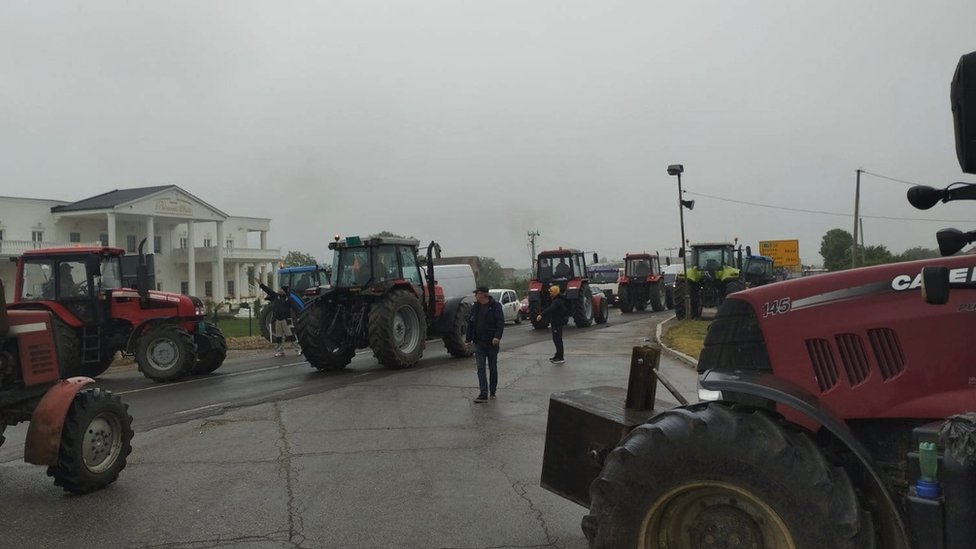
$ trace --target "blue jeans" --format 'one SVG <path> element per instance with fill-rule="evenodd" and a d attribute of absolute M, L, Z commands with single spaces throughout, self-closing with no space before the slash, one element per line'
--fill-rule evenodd
<path fill-rule="evenodd" d="M 478 396 L 483 396 L 494 395 L 496 391 L 498 378 L 497 361 L 499 346 L 493 345 L 489 342 L 485 343 L 474 342 L 478 378 L 480 391 Z M 490 385 L 486 375 L 486 358 L 487 362 L 488 372 L 490 375 Z"/>

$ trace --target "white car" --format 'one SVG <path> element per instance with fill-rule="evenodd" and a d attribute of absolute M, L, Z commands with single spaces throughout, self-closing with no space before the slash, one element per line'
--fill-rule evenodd
<path fill-rule="evenodd" d="M 493 298 L 501 304 L 504 314 L 504 318 L 506 322 L 512 321 L 516 324 L 520 324 L 522 320 L 519 313 L 520 309 L 520 302 L 515 291 L 511 289 L 491 289 L 489 293 Z"/>

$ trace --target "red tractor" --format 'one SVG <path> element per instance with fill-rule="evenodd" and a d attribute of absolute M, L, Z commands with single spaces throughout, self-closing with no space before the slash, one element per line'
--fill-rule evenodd
<path fill-rule="evenodd" d="M 432 253 L 440 254 L 438 245 L 432 241 L 427 248 L 427 267 L 423 271 L 417 259 L 418 241 L 413 239 L 377 237 L 363 239 L 353 236 L 340 240 L 338 236 L 328 247 L 334 250 L 333 285 L 325 288 L 302 312 L 296 324 L 297 334 L 306 360 L 317 370 L 341 370 L 350 363 L 357 349 L 370 347 L 380 363 L 389 368 L 399 369 L 413 366 L 421 359 L 428 337 L 441 337 L 449 353 L 455 357 L 466 357 L 472 354 L 464 345 L 468 315 L 471 307 L 470 296 L 458 296 L 445 299 L 444 291 L 436 281 Z"/>
<path fill-rule="evenodd" d="M 618 305 L 622 313 L 629 313 L 634 310 L 643 311 L 650 305 L 653 311 L 658 312 L 665 309 L 664 298 L 665 291 L 659 256 L 645 253 L 638 254 L 626 254 L 624 261 L 624 272 L 620 277 L 618 283 L 619 300 Z"/>
<path fill-rule="evenodd" d="M 72 493 L 87 493 L 104 487 L 116 480 L 131 450 L 132 418 L 118 396 L 99 388 L 85 387 L 95 381 L 84 376 L 61 380 L 55 342 L 66 327 L 56 323 L 49 312 L 41 310 L 8 310 L 4 299 L 3 286 L 0 282 L 0 445 L 4 442 L 3 432 L 9 426 L 29 420 L 25 450 L 25 462 L 47 466 L 48 475 L 54 478 L 54 484 Z"/>
<path fill-rule="evenodd" d="M 564 296 L 574 322 L 577 327 L 588 327 L 595 322 L 601 324 L 607 322 L 609 314 L 609 304 L 605 296 L 601 293 L 594 294 L 586 277 L 587 272 L 584 253 L 578 250 L 560 248 L 556 250 L 544 251 L 538 254 L 536 275 L 529 283 L 529 315 L 534 329 L 544 329 L 548 327 L 548 320 L 537 321 L 536 316 L 552 302 L 548 289 L 554 285 L 559 286 L 561 292 Z"/>
<path fill-rule="evenodd" d="M 595 388 L 552 396 L 543 470 L 543 486 L 590 508 L 581 525 L 591 548 L 699 548 L 970 549 L 976 545 L 976 413 L 976 339 L 972 338 L 976 255 L 959 256 L 870 267 L 781 282 L 729 294 L 708 329 L 698 368 L 703 402 L 662 410 L 623 410 L 618 389 Z M 958 157 L 965 173 L 976 173 L 976 51 L 961 59 L 952 85 Z M 957 183 L 943 190 L 912 188 L 908 198 L 917 207 L 930 207 L 941 200 L 976 199 L 976 185 Z M 941 252 L 951 254 L 976 239 L 976 234 L 947 230 L 938 235 Z"/>
<path fill-rule="evenodd" d="M 149 290 L 149 277 L 144 260 L 140 260 L 135 277 L 137 290 L 123 287 L 123 277 L 129 278 L 122 265 L 124 250 L 110 247 L 70 247 L 32 250 L 17 259 L 16 290 L 11 310 L 49 310 L 54 317 L 59 355 L 65 376 L 98 376 L 109 367 L 117 352 L 135 355 L 140 371 L 148 378 L 158 381 L 174 381 L 191 374 L 210 374 L 222 364 L 226 356 L 226 340 L 216 325 L 204 321 L 204 304 L 199 298 Z"/>

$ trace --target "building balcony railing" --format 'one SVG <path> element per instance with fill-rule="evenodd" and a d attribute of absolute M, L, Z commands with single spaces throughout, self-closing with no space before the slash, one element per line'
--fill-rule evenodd
<path fill-rule="evenodd" d="M 41 242 L 14 240 L 0 240 L 0 257 L 16 257 L 21 255 L 28 250 L 32 250 L 48 248 L 83 246 L 100 246 L 101 242 L 51 242 L 45 241 Z"/>
<path fill-rule="evenodd" d="M 224 248 L 224 260 L 263 262 L 277 262 L 281 257 L 280 249 L 240 248 Z M 204 263 L 216 261 L 217 257 L 217 247 L 195 247 L 194 252 L 195 263 Z M 188 263 L 188 248 L 176 248 L 163 253 L 169 253 L 172 261 L 176 263 Z"/>

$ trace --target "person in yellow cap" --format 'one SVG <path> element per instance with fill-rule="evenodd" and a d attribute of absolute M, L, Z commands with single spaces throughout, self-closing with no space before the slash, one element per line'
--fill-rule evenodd
<path fill-rule="evenodd" d="M 548 360 L 555 364 L 564 364 L 563 327 L 568 323 L 569 311 L 564 298 L 560 291 L 559 286 L 554 285 L 549 288 L 549 293 L 552 299 L 550 305 L 540 312 L 536 319 L 538 323 L 544 318 L 548 318 L 552 335 L 553 342 L 555 346 L 555 355 Z"/>

